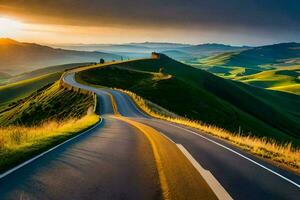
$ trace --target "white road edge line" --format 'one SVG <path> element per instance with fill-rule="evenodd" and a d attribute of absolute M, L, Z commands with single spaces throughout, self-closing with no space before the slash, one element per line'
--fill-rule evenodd
<path fill-rule="evenodd" d="M 65 141 L 55 146 L 40 154 L 24 162 L 9 170 L 1 174 L 0 175 L 0 179 L 1 179 L 12 173 L 25 166 L 29 164 L 39 158 L 52 151 L 65 144 L 69 142 L 94 129 L 99 126 L 102 122 L 103 121 L 101 117 L 99 122 L 95 125 L 87 130 Z"/>
<path fill-rule="evenodd" d="M 163 133 L 161 132 L 159 132 L 160 134 L 172 143 L 177 146 L 177 147 L 183 154 L 191 163 L 204 179 L 206 182 L 216 195 L 218 199 L 225 200 L 233 200 L 233 199 L 230 195 L 223 187 L 218 181 L 212 174 L 209 170 L 204 169 L 193 157 L 185 148 L 183 145 L 175 143 L 174 141 Z"/>
<path fill-rule="evenodd" d="M 177 146 L 186 157 L 192 164 L 200 174 L 207 183 L 209 186 L 213 191 L 217 197 L 218 199 L 223 200 L 233 200 L 233 199 L 230 195 L 223 187 L 218 181 L 212 174 L 210 171 L 204 169 L 193 157 L 184 147 L 184 146 L 180 144 L 176 144 Z"/>
<path fill-rule="evenodd" d="M 292 184 L 298 188 L 300 188 L 300 185 L 297 183 L 282 175 L 255 161 L 250 158 L 249 158 L 242 154 L 228 147 L 213 140 L 195 132 L 185 128 L 175 125 L 170 123 L 169 125 L 175 127 L 189 132 L 200 137 L 213 143 L 219 146 L 224 148 L 233 153 L 251 162 L 268 171 L 274 174 L 288 182 Z"/>
<path fill-rule="evenodd" d="M 209 141 L 217 145 L 226 149 L 239 156 L 253 163 L 270 172 L 274 174 L 288 182 L 294 185 L 298 188 L 300 188 L 300 185 L 297 183 L 276 172 L 261 164 L 245 156 L 230 148 L 215 141 L 206 137 L 195 132 L 184 128 L 170 123 L 167 123 L 171 126 L 187 131 L 191 133 Z M 165 136 L 164 133 L 163 135 Z M 0 178 L 1 180 L 1 175 Z M 156 120 L 155 118 L 154 120 Z"/>

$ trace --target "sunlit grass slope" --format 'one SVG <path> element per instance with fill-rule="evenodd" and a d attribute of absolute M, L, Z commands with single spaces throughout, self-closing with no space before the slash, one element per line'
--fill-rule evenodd
<path fill-rule="evenodd" d="M 299 58 L 300 56 L 300 43 L 280 43 L 282 44 L 277 44 L 258 47 L 252 48 L 238 52 L 226 53 L 221 54 L 207 58 L 201 60 L 203 65 L 214 66 L 239 66 L 247 68 L 251 68 L 255 69 L 262 68 L 268 68 L 268 64 L 282 63 L 284 59 Z"/>
<path fill-rule="evenodd" d="M 51 73 L 53 74 L 49 74 L 30 79 L 25 80 L 18 82 L 2 86 L 0 86 L 0 110 L 8 104 L 12 102 L 23 98 L 29 95 L 33 92 L 40 88 L 44 87 L 46 85 L 55 81 L 59 79 L 62 73 Z"/>
<path fill-rule="evenodd" d="M 66 70 L 89 65 L 94 64 L 92 63 L 70 63 L 72 64 L 68 64 L 52 66 L 45 67 L 35 70 L 17 75 L 18 76 L 14 76 L 9 79 L 9 83 L 12 83 L 28 79 L 30 79 L 45 75 L 60 72 L 62 72 Z"/>
<path fill-rule="evenodd" d="M 237 80 L 252 85 L 263 88 L 288 92 L 296 94 L 300 94 L 299 85 L 299 79 L 300 47 L 300 43 L 285 43 L 281 44 L 278 44 L 253 48 L 242 51 L 223 53 L 204 58 L 195 59 L 188 62 L 196 67 L 204 69 L 217 75 L 226 78 Z"/>
<path fill-rule="evenodd" d="M 77 118 L 81 117 L 86 114 L 88 109 L 93 106 L 94 102 L 92 95 L 83 94 L 66 89 L 59 85 L 59 81 L 53 84 L 45 87 L 33 93 L 29 96 L 25 98 L 10 104 L 9 108 L 0 113 L 0 125 L 5 126 L 14 124 L 15 125 L 35 125 L 48 120 L 64 120 L 68 118 Z"/>
<path fill-rule="evenodd" d="M 37 90 L 25 98 L 11 102 L 8 107 L 0 112 L 0 172 L 8 169 L 26 160 L 39 153 L 44 151 L 57 144 L 58 144 L 90 127 L 99 121 L 99 116 L 93 113 L 94 100 L 92 95 L 88 94 L 84 94 L 66 89 L 60 85 L 58 81 L 52 84 L 49 84 Z"/>
<path fill-rule="evenodd" d="M 291 143 L 284 144 L 280 144 L 273 140 L 270 140 L 266 138 L 260 138 L 253 136 L 244 136 L 237 133 L 233 133 L 221 128 L 215 126 L 204 124 L 198 121 L 192 120 L 179 116 L 175 116 L 171 113 L 167 111 L 162 110 L 152 103 L 129 91 L 121 90 L 123 92 L 129 95 L 133 100 L 139 108 L 149 115 L 156 118 L 161 119 L 175 123 L 198 129 L 212 135 L 230 142 L 244 150 L 251 152 L 251 153 L 269 160 L 281 166 L 292 170 L 300 174 L 300 149 L 294 148 L 292 147 Z"/>
<path fill-rule="evenodd" d="M 255 86 L 270 89 L 283 91 L 298 94 L 300 94 L 300 65 L 295 65 L 297 66 L 287 67 L 281 67 L 274 70 L 270 70 L 259 73 L 253 75 L 243 76 L 239 78 L 235 78 L 235 80 L 241 81 Z"/>
<path fill-rule="evenodd" d="M 179 115 L 204 122 L 204 123 L 213 124 L 236 133 L 240 129 L 242 134 L 247 135 L 251 134 L 261 137 L 273 138 L 280 142 L 292 141 L 295 145 L 299 145 L 300 120 L 300 97 L 296 95 L 288 94 L 275 91 L 269 91 L 246 85 L 241 83 L 223 79 L 207 72 L 180 63 L 162 55 L 160 59 L 147 59 L 121 63 L 111 65 L 112 67 L 90 69 L 77 74 L 76 78 L 88 83 L 129 90 Z M 166 75 L 170 75 L 170 79 L 156 80 L 147 72 L 160 72 Z"/>
<path fill-rule="evenodd" d="M 64 70 L 87 65 L 90 63 L 74 63 L 72 64 L 60 65 L 56 66 L 52 66 L 36 70 L 15 76 L 7 80 L 9 82 L 5 85 L 0 86 L 0 111 L 6 108 L 8 104 L 12 102 L 26 97 L 35 91 L 41 88 L 50 83 L 52 83 L 60 78 Z"/>
<path fill-rule="evenodd" d="M 28 127 L 22 126 L 16 126 L 0 127 L 0 173 L 26 160 L 39 153 L 44 151 L 57 144 L 58 144 L 71 137 L 90 127 L 99 121 L 99 116 L 94 114 L 90 114 L 83 117 L 79 119 L 75 118 L 70 119 L 62 121 L 53 120 L 49 121 L 37 126 Z"/>

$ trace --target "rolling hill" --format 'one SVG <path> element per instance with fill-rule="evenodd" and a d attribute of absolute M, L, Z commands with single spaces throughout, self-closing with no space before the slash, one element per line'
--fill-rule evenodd
<path fill-rule="evenodd" d="M 260 88 L 273 89 L 298 94 L 300 93 L 299 77 L 300 63 L 300 43 L 282 43 L 280 44 L 270 45 L 253 48 L 241 51 L 232 52 L 228 52 L 200 59 L 195 59 L 187 63 L 206 70 L 222 77 L 242 81 Z"/>
<path fill-rule="evenodd" d="M 293 93 L 300 95 L 300 65 L 296 65 L 290 67 L 286 66 L 278 67 L 277 68 L 273 70 L 269 70 L 258 73 L 252 75 L 248 75 L 239 77 L 236 77 L 235 80 L 241 81 L 255 86 L 268 89 L 277 90 Z"/>
<path fill-rule="evenodd" d="M 15 102 L 30 95 L 30 94 L 43 87 L 58 80 L 61 76 L 64 70 L 73 68 L 83 66 L 90 64 L 91 63 L 72 63 L 74 64 L 60 65 L 56 66 L 52 66 L 41 69 L 39 69 L 29 72 L 7 79 L 7 84 L 0 86 L 0 112 L 3 110 L 10 109 L 10 105 Z"/>
<path fill-rule="evenodd" d="M 238 66 L 246 68 L 262 70 L 274 68 L 274 65 L 282 63 L 290 63 L 295 59 L 300 58 L 300 43 L 282 43 L 252 48 L 245 50 L 237 52 L 229 52 L 221 54 L 198 60 L 200 65 L 209 66 L 221 66 L 234 67 Z"/>
<path fill-rule="evenodd" d="M 300 123 L 300 97 L 296 95 L 288 94 L 275 91 L 270 91 L 253 87 L 242 83 L 221 78 L 207 72 L 178 62 L 162 54 L 160 59 L 148 59 L 124 62 L 120 64 L 113 64 L 108 67 L 102 68 L 96 68 L 81 72 L 76 76 L 77 80 L 93 84 L 101 85 L 129 90 L 177 114 L 193 119 L 200 120 L 203 122 L 216 125 L 227 129 L 236 132 L 241 128 L 243 134 L 253 134 L 262 137 L 267 137 L 275 139 L 282 142 L 293 141 L 295 145 L 299 145 L 300 139 L 299 131 Z M 161 72 L 167 76 L 163 76 L 168 78 L 159 79 L 152 74 Z"/>
<path fill-rule="evenodd" d="M 14 102 L 9 108 L 3 111 L 0 111 L 0 126 L 15 125 L 21 124 L 24 125 L 35 125 L 51 119 L 60 120 L 65 120 L 69 118 L 79 118 L 85 115 L 89 107 L 93 106 L 93 97 L 90 95 L 78 93 L 64 88 L 60 87 L 59 82 L 55 82 L 54 84 L 49 84 L 39 89 L 28 96 L 27 97 Z"/>
<path fill-rule="evenodd" d="M 88 65 L 90 65 L 93 63 L 72 63 L 70 64 L 60 65 L 50 66 L 27 72 L 15 76 L 11 76 L 9 77 L 11 78 L 7 79 L 7 83 L 14 83 L 16 82 L 25 80 L 30 79 L 48 74 L 60 72 L 62 72 L 65 70 Z"/>
<path fill-rule="evenodd" d="M 3 37 L 0 41 L 0 72 L 9 74 L 13 75 L 22 73 L 30 71 L 47 66 L 57 65 L 70 63 L 89 62 L 98 62 L 100 58 L 104 58 L 106 60 L 120 59 L 120 56 L 108 53 L 96 52 L 90 52 L 69 50 L 57 49 L 32 43 L 24 43 L 9 39 Z"/>
<path fill-rule="evenodd" d="M 0 111 L 4 109 L 7 109 L 7 105 L 14 102 L 18 100 L 26 97 L 32 93 L 33 92 L 59 79 L 62 74 L 62 72 L 55 72 L 57 73 L 52 73 L 28 79 L 10 84 L 4 85 L 5 86 L 0 86 L 0 94 L 1 92 L 0 99 Z"/>

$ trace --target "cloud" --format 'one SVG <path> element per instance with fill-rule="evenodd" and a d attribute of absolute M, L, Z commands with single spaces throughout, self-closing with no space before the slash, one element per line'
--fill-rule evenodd
<path fill-rule="evenodd" d="M 300 30 L 300 2 L 297 0 L 201 0 L 132 0 L 128 1 L 122 0 L 109 0 L 105 1 L 101 0 L 58 0 L 54 1 L 34 0 L 0 0 L 0 12 L 7 15 L 18 16 L 27 22 L 84 26 L 128 27 L 141 28 L 167 28 L 193 30 L 201 30 L 227 32 L 240 32 L 240 34 L 259 32 L 264 35 L 274 32 L 278 32 L 286 35 L 298 33 Z"/>
<path fill-rule="evenodd" d="M 265 26 L 269 27 L 294 26 L 300 26 L 300 2 L 296 0 L 263 0 L 265 1 L 257 0 L 208 0 L 210 1 L 200 0 L 130 0 L 132 1 L 116 0 L 103 1 L 95 0 L 75 0 L 58 0 L 54 1 L 34 0 L 5 0 L 0 2 L 2 12 L 12 13 L 17 12 L 24 15 L 35 16 L 35 20 L 44 20 L 49 18 L 51 23 L 55 19 L 60 19 L 56 23 L 72 23 L 76 22 L 81 24 L 98 25 L 108 24 L 129 25 L 159 25 L 184 26 L 188 25 L 201 26 L 247 26 L 254 27 Z"/>

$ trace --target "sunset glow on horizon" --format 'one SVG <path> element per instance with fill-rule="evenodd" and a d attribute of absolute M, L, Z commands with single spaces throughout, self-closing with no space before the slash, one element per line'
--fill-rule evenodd
<path fill-rule="evenodd" d="M 258 0 L 246 0 L 237 4 L 231 0 L 224 5 L 217 0 L 211 1 L 198 1 L 184 2 L 177 0 L 167 0 L 163 3 L 155 0 L 131 1 L 130 2 L 117 0 L 105 1 L 87 1 L 79 0 L 75 2 L 63 0 L 38 2 L 17 0 L 13 1 L 3 0 L 0 4 L 0 37 L 8 37 L 21 41 L 47 44 L 88 43 L 121 43 L 150 41 L 151 42 L 173 42 L 197 44 L 202 43 L 223 43 L 237 45 L 258 45 L 292 41 L 299 42 L 300 20 L 299 10 L 300 6 L 297 2 L 271 4 L 266 1 L 257 3 Z"/>
<path fill-rule="evenodd" d="M 0 36 L 3 37 L 16 37 L 22 29 L 23 28 L 23 24 L 19 21 L 13 19 L 2 17 L 0 17 L 0 28 L 1 26 L 0 32 Z"/>

